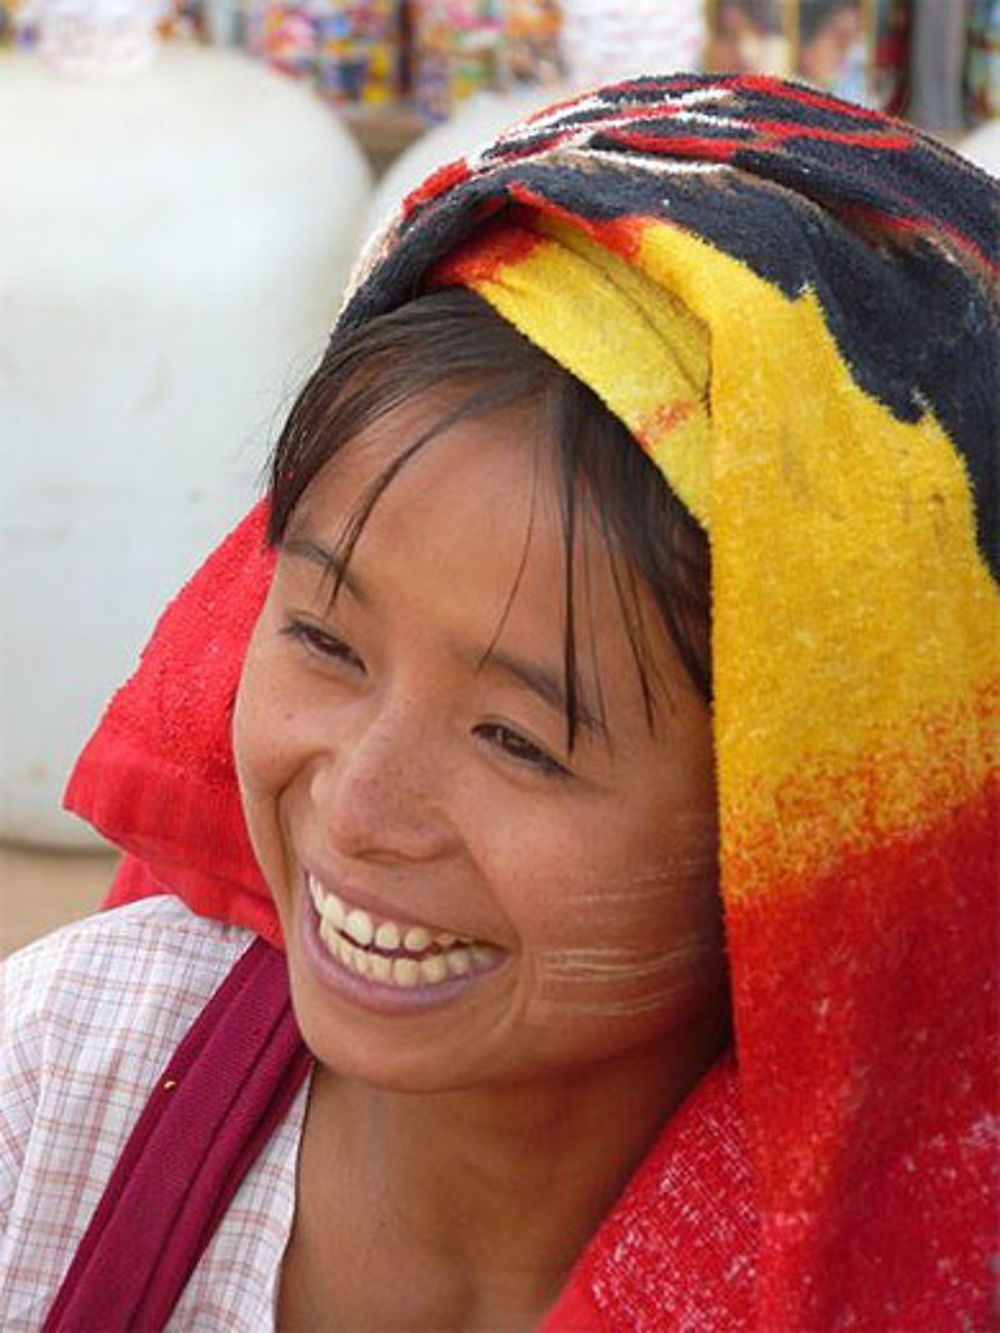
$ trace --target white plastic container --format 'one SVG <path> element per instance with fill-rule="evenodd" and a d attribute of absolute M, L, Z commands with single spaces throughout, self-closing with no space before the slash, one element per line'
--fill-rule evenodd
<path fill-rule="evenodd" d="M 0 69 L 0 123 L 5 127 L 0 212 L 0 837 L 57 845 L 86 845 L 90 834 L 59 807 L 70 765 L 114 688 L 124 680 L 165 601 L 254 498 L 266 450 L 294 392 L 321 352 L 359 241 L 371 183 L 362 155 L 346 129 L 310 92 L 236 53 L 167 47 L 141 74 L 86 80 L 70 80 L 31 55 L 6 57 Z"/>

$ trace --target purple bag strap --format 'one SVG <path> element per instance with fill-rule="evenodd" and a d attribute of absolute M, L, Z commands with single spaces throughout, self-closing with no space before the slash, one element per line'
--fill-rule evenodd
<path fill-rule="evenodd" d="M 188 1032 L 151 1095 L 117 1163 L 43 1327 L 43 1333 L 93 1333 L 94 1329 L 161 1330 L 247 1171 L 284 1116 L 312 1066 L 312 1057 L 302 1042 L 292 1011 L 284 956 L 260 938 L 241 957 Z"/>

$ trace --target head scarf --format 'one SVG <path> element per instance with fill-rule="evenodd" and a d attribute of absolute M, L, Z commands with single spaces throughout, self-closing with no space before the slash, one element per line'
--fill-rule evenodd
<path fill-rule="evenodd" d="M 720 863 L 733 991 L 739 1092 L 760 1227 L 753 1271 L 753 1325 L 761 1330 L 977 1328 L 989 1322 L 990 1170 L 996 1164 L 996 977 L 998 610 L 998 189 L 994 182 L 912 128 L 800 87 L 752 77 L 634 79 L 535 116 L 480 153 L 444 168 L 410 196 L 363 256 L 338 326 L 346 330 L 399 305 L 428 282 L 465 284 L 592 388 L 626 424 L 709 536 L 712 559 L 714 717 L 721 823 Z M 166 616 L 137 678 L 120 694 L 75 772 L 68 801 L 135 855 L 119 898 L 165 882 L 200 910 L 275 930 L 240 819 L 225 735 L 240 657 L 269 577 L 258 512 L 223 547 Z M 615 1266 L 596 1279 L 592 1299 L 615 1328 Z M 621 1327 L 687 1327 L 659 1304 L 662 1322 L 629 1314 Z M 170 785 L 135 787 L 153 763 L 172 775 Z"/>

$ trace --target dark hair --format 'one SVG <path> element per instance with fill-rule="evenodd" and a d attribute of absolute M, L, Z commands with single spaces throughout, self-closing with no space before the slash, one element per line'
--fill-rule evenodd
<path fill-rule="evenodd" d="M 573 562 L 581 504 L 591 507 L 606 543 L 651 727 L 655 716 L 651 678 L 656 669 L 638 595 L 639 580 L 647 584 L 693 685 L 707 702 L 711 697 L 709 554 L 707 539 L 625 427 L 589 389 L 493 311 L 484 300 L 463 288 L 435 290 L 332 340 L 323 359 L 295 403 L 273 453 L 270 468 L 268 542 L 280 545 L 294 510 L 312 481 L 350 440 L 402 402 L 418 394 L 443 389 L 449 391 L 440 418 L 417 438 L 408 442 L 370 488 L 344 526 L 339 553 L 345 566 L 373 508 L 399 471 L 427 442 L 456 422 L 519 404 L 532 405 L 551 448 L 561 486 L 561 507 L 566 549 L 564 663 L 569 743 L 572 747 L 578 721 L 577 655 L 574 616 Z"/>

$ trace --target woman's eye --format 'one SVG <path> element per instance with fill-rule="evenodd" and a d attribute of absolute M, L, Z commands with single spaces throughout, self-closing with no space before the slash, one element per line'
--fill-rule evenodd
<path fill-rule="evenodd" d="M 308 622 L 291 619 L 281 630 L 282 634 L 303 645 L 308 651 L 326 660 L 342 663 L 364 671 L 364 663 L 347 643 L 330 632 Z"/>
<path fill-rule="evenodd" d="M 568 770 L 554 758 L 518 732 L 503 724 L 497 723 L 479 725 L 475 730 L 475 734 L 503 751 L 506 756 L 520 763 L 531 767 L 548 776 L 568 776 Z"/>

